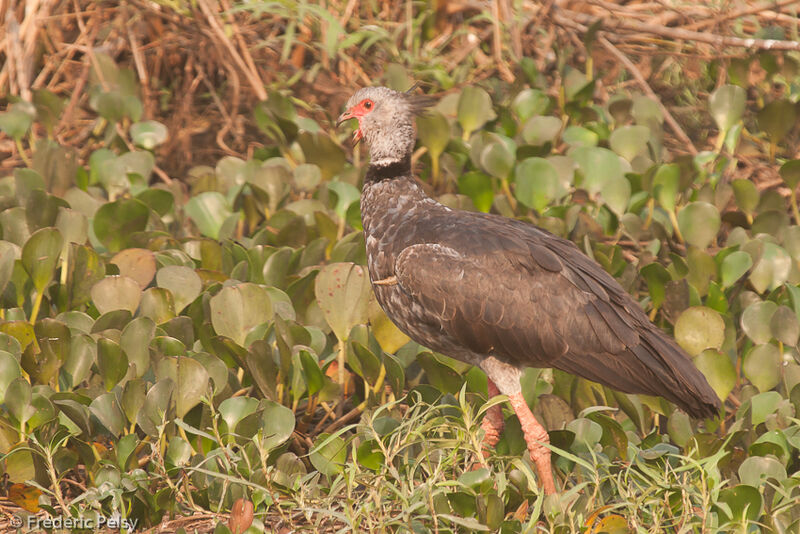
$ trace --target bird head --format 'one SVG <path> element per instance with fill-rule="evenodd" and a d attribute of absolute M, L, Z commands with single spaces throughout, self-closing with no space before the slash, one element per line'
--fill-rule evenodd
<path fill-rule="evenodd" d="M 354 118 L 358 120 L 358 127 L 354 134 L 354 139 L 357 143 L 363 138 L 369 148 L 370 159 L 373 164 L 384 164 L 399 161 L 412 153 L 416 137 L 414 118 L 432 104 L 433 100 L 429 97 L 400 92 L 384 87 L 367 87 L 359 90 L 347 102 L 346 111 L 338 117 L 337 126 L 346 121 Z"/>

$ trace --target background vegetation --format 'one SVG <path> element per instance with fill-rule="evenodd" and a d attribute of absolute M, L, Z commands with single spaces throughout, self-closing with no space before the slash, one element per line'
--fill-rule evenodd
<path fill-rule="evenodd" d="M 553 532 L 796 532 L 800 527 L 800 262 L 800 218 L 794 193 L 800 178 L 800 50 L 796 1 L 695 3 L 549 2 L 301 2 L 8 0 L 0 5 L 3 110 L 0 115 L 0 449 L 3 473 L 0 530 L 29 514 L 81 517 L 116 516 L 138 521 L 138 530 L 240 532 L 254 521 L 250 531 Z M 365 273 L 358 198 L 363 156 L 331 122 L 356 87 L 381 83 L 404 91 L 416 81 L 441 100 L 422 120 L 415 166 L 428 191 L 445 204 L 521 218 L 574 241 L 634 294 L 656 323 L 675 335 L 726 404 L 715 420 L 693 421 L 660 399 L 626 395 L 560 372 L 530 369 L 524 376 L 526 398 L 551 433 L 560 494 L 545 498 L 538 488 L 516 419 L 510 414 L 496 455 L 482 459 L 479 420 L 485 410 L 486 378 L 479 372 L 407 341 L 376 306 Z"/>

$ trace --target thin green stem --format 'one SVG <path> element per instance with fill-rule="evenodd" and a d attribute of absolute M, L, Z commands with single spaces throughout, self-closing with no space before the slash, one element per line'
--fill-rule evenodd
<path fill-rule="evenodd" d="M 32 162 L 25 151 L 20 138 L 15 138 L 15 143 L 18 151 L 23 161 L 28 167 L 32 167 Z"/>
<path fill-rule="evenodd" d="M 37 291 L 37 296 L 36 296 L 29 321 L 30 324 L 35 324 L 37 318 L 39 313 L 44 294 L 44 290 L 40 290 L 42 291 Z"/>

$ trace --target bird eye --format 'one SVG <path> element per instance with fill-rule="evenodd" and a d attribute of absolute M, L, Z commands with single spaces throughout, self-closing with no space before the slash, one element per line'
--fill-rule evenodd
<path fill-rule="evenodd" d="M 368 110 L 372 108 L 373 104 L 371 100 L 365 100 L 363 104 L 364 108 Z"/>

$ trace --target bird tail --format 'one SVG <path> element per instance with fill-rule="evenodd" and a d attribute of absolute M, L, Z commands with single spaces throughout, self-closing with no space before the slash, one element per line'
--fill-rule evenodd
<path fill-rule="evenodd" d="M 636 349 L 647 350 L 651 354 L 657 355 L 655 359 L 661 364 L 659 369 L 650 369 L 656 376 L 657 380 L 652 385 L 652 392 L 647 393 L 659 395 L 671 401 L 695 418 L 715 417 L 719 413 L 721 406 L 720 399 L 711 387 L 703 374 L 699 371 L 690 358 L 675 342 L 653 326 L 641 335 L 642 343 Z M 653 361 L 652 355 L 647 361 Z"/>

